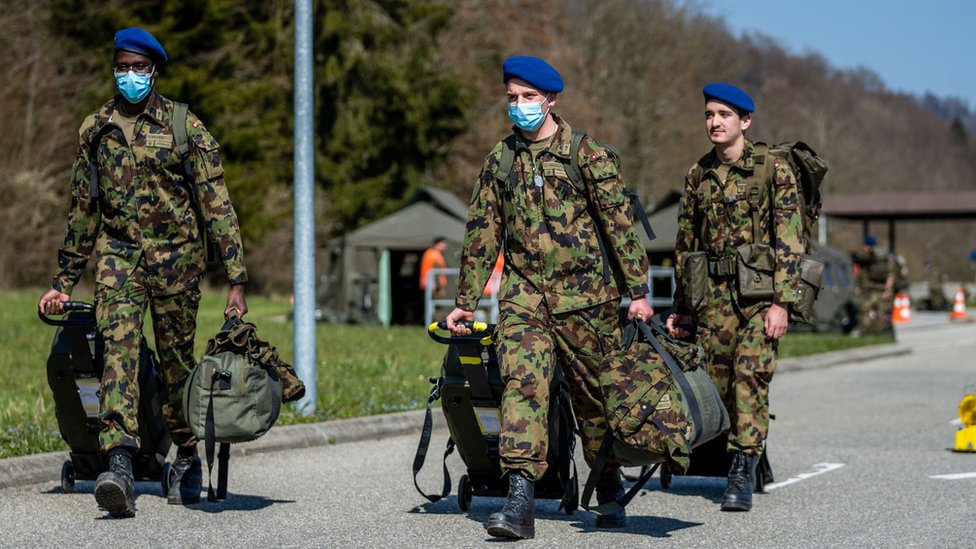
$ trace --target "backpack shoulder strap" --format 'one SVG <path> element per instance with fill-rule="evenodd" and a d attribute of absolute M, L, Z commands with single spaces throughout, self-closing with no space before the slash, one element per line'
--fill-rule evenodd
<path fill-rule="evenodd" d="M 88 141 L 89 155 L 89 161 L 87 170 L 87 174 L 89 179 L 89 196 L 92 204 L 97 206 L 98 190 L 98 174 L 99 168 L 97 152 L 102 138 L 110 131 L 113 126 L 107 123 L 104 123 L 94 131 Z"/>
<path fill-rule="evenodd" d="M 770 188 L 769 193 L 771 197 L 771 176 L 768 159 L 770 152 L 769 146 L 762 142 L 755 142 L 753 155 L 754 165 L 753 175 L 748 178 L 746 188 L 747 198 L 752 216 L 752 223 L 753 243 L 760 243 L 759 230 L 760 221 L 759 210 L 764 186 Z"/>
<path fill-rule="evenodd" d="M 177 151 L 181 158 L 185 158 L 189 151 L 188 141 L 186 129 L 186 119 L 188 111 L 188 104 L 174 101 L 172 125 L 173 133 Z"/>
<path fill-rule="evenodd" d="M 567 174 L 575 185 L 579 188 L 585 184 L 579 161 L 579 152 L 582 141 L 586 136 L 586 132 L 573 131 L 571 140 L 570 157 L 570 170 Z"/>
<path fill-rule="evenodd" d="M 512 133 L 502 141 L 502 152 L 495 173 L 495 178 L 505 184 L 509 179 L 514 162 L 515 157 L 516 139 L 516 135 Z"/>
<path fill-rule="evenodd" d="M 174 101 L 172 124 L 172 129 L 177 152 L 181 160 L 185 177 L 189 180 L 193 177 L 192 166 L 190 162 L 189 143 L 186 127 L 186 122 L 188 110 L 188 105 L 185 103 Z"/>

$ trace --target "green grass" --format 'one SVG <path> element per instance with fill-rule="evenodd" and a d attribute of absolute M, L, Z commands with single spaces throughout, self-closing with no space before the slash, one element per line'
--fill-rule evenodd
<path fill-rule="evenodd" d="M 892 343 L 896 340 L 890 336 L 866 335 L 858 338 L 854 338 L 846 335 L 836 334 L 790 333 L 781 340 L 779 346 L 779 358 L 790 358 L 819 353 L 870 345 Z"/>
<path fill-rule="evenodd" d="M 317 412 L 310 416 L 300 416 L 289 406 L 283 411 L 279 424 L 309 422 L 369 415 L 423 408 L 430 389 L 428 377 L 438 375 L 445 347 L 431 341 L 421 326 L 384 328 L 376 326 L 317 324 L 316 329 L 317 373 Z M 55 329 L 42 323 L 36 316 L 36 303 L 41 291 L 0 291 L 0 451 L 0 458 L 67 449 L 58 432 L 51 392 L 46 381 L 46 362 Z M 293 364 L 293 325 L 285 319 L 290 308 L 286 298 L 248 296 L 248 318 L 258 326 L 258 336 L 277 346 L 282 359 Z M 837 335 L 789 334 L 780 345 L 781 356 L 788 357 L 892 341 L 888 339 L 866 337 L 857 339 Z M 223 291 L 205 291 L 198 316 L 197 358 L 202 355 L 207 339 L 220 328 L 225 297 Z M 151 327 L 146 322 L 147 337 L 152 341 Z M 87 295 L 80 291 L 75 294 L 80 299 Z"/>
<path fill-rule="evenodd" d="M 317 365 L 317 412 L 310 416 L 299 416 L 287 405 L 278 424 L 319 421 L 337 418 L 348 418 L 424 407 L 430 388 L 428 377 L 438 375 L 445 347 L 430 341 L 422 327 L 394 327 L 388 330 L 375 326 L 361 326 L 318 324 L 316 328 Z M 53 400 L 46 378 L 46 362 L 55 329 L 41 322 L 35 313 L 39 291 L 0 292 L 0 447 L 0 458 L 67 449 L 58 432 Z M 248 319 L 258 325 L 258 336 L 275 345 L 284 360 L 293 364 L 293 325 L 285 319 L 290 309 L 287 298 L 248 296 Z M 226 294 L 216 291 L 204 292 L 199 312 L 196 357 L 202 356 L 208 338 L 220 328 Z M 152 341 L 151 327 L 146 322 L 147 337 Z"/>

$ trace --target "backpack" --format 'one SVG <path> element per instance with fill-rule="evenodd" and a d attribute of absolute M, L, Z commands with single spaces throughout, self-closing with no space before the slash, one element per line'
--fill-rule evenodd
<path fill-rule="evenodd" d="M 510 178 L 516 154 L 517 135 L 513 133 L 504 139 L 502 151 L 495 173 L 495 178 L 503 183 L 508 183 Z M 586 188 L 585 179 L 579 164 L 579 151 L 582 141 L 586 136 L 585 132 L 573 131 L 571 139 L 570 164 L 566 174 L 577 189 Z M 625 189 L 624 194 L 630 203 L 633 213 L 640 221 L 649 240 L 653 241 L 657 237 L 650 224 L 645 210 L 637 194 Z M 599 231 L 599 244 L 604 267 L 604 282 L 609 284 L 611 280 L 610 264 L 605 241 L 607 237 Z M 613 145 L 601 144 L 607 151 L 609 157 L 619 171 L 621 164 L 619 151 Z M 595 216 L 595 211 L 590 207 L 591 216 Z"/>
<path fill-rule="evenodd" d="M 184 387 L 183 406 L 185 418 L 192 433 L 205 441 L 208 469 L 212 478 L 215 444 L 220 443 L 217 491 L 214 491 L 212 479 L 208 491 L 208 501 L 215 501 L 226 498 L 227 471 L 230 444 L 255 440 L 267 432 L 275 423 L 279 415 L 282 403 L 300 398 L 305 392 L 304 385 L 288 364 L 279 359 L 276 348 L 256 338 L 254 325 L 232 316 L 215 336 L 208 341 L 205 355 L 191 372 Z"/>
<path fill-rule="evenodd" d="M 174 101 L 172 129 L 177 152 L 180 156 L 183 175 L 183 184 L 187 186 L 187 191 L 197 222 L 197 228 L 205 250 L 205 261 L 212 264 L 221 257 L 215 241 L 208 236 L 198 196 L 192 187 L 194 179 L 189 151 L 189 142 L 186 130 L 186 118 L 188 111 L 188 104 Z M 93 134 L 89 141 L 89 163 L 87 171 L 89 182 L 89 193 L 90 201 L 93 207 L 97 206 L 98 188 L 98 157 L 96 152 L 102 138 L 112 126 L 105 124 Z"/>
<path fill-rule="evenodd" d="M 746 190 L 753 221 L 753 243 L 759 243 L 759 209 L 763 188 L 772 188 L 772 173 L 768 155 L 787 162 L 798 179 L 797 183 L 802 224 L 802 241 L 804 248 L 800 269 L 800 283 L 797 300 L 790 309 L 790 320 L 801 323 L 811 323 L 814 318 L 813 305 L 822 286 L 824 264 L 810 255 L 812 243 L 812 228 L 817 223 L 822 206 L 821 185 L 829 166 L 813 149 L 803 142 L 786 142 L 771 146 L 761 142 L 754 143 L 754 171 L 752 176 L 746 179 Z M 700 185 L 705 170 L 700 161 L 696 166 L 695 178 Z M 771 285 L 772 271 L 766 273 Z M 705 192 L 706 199 L 710 200 L 711 192 Z M 704 232 L 704 223 L 699 223 L 699 229 Z"/>
<path fill-rule="evenodd" d="M 607 430 L 581 496 L 583 508 L 600 515 L 611 514 L 625 507 L 662 463 L 671 471 L 686 471 L 690 463 L 690 454 L 693 449 L 719 436 L 730 428 L 730 418 L 719 394 L 707 371 L 705 354 L 700 346 L 674 339 L 660 326 L 635 320 L 625 332 L 618 348 L 605 357 L 599 380 L 604 398 Z M 589 508 L 589 500 L 604 469 L 611 449 L 622 466 L 649 466 L 634 485 L 621 499 Z"/>
<path fill-rule="evenodd" d="M 755 162 L 762 163 L 766 181 L 771 180 L 768 163 L 761 159 L 761 154 L 767 153 L 775 157 L 786 160 L 798 178 L 799 196 L 803 222 L 803 241 L 807 253 L 811 244 L 812 227 L 817 223 L 822 206 L 822 197 L 820 189 L 823 180 L 828 169 L 828 164 L 813 149 L 803 142 L 798 141 L 778 144 L 770 147 L 763 143 L 756 143 L 756 157 Z"/>

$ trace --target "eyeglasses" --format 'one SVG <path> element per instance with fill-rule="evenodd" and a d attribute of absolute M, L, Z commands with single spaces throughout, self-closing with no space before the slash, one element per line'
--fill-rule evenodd
<path fill-rule="evenodd" d="M 142 62 L 138 62 L 133 64 L 119 63 L 113 64 L 114 72 L 120 74 L 129 72 L 130 70 L 136 73 L 145 74 L 152 72 L 153 66 L 151 63 Z"/>

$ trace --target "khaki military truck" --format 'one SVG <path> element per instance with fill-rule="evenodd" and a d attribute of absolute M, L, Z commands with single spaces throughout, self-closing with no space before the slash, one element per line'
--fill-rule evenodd
<path fill-rule="evenodd" d="M 798 324 L 790 328 L 811 330 L 821 332 L 849 333 L 855 327 L 857 319 L 857 309 L 855 295 L 855 284 L 852 259 L 849 254 L 841 250 L 824 245 L 814 245 L 810 254 L 824 263 L 823 286 L 814 305 L 814 321 L 808 326 Z"/>

